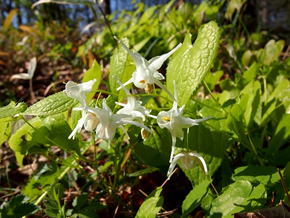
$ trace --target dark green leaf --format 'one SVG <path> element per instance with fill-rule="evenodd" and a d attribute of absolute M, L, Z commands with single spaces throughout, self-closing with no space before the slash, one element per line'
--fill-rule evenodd
<path fill-rule="evenodd" d="M 2 210 L 0 210 L 1 214 L 1 217 L 10 218 L 20 218 L 24 216 L 27 216 L 32 215 L 41 209 L 37 206 L 29 202 L 28 203 L 28 198 L 24 195 L 22 194 L 15 197 L 9 202 L 8 202 Z"/>

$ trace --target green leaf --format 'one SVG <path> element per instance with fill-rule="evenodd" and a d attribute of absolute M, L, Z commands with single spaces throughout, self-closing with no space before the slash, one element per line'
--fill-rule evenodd
<path fill-rule="evenodd" d="M 4 119 L 0 119 L 0 145 L 2 145 L 8 138 L 12 130 L 12 123 L 10 118 L 2 118 Z M 1 157 L 0 159 L 1 161 Z"/>
<path fill-rule="evenodd" d="M 139 170 L 133 173 L 129 174 L 129 177 L 137 177 L 151 173 L 159 170 L 158 168 L 152 167 L 148 167 L 145 169 Z"/>
<path fill-rule="evenodd" d="M 163 197 L 161 196 L 160 195 L 162 191 L 162 187 L 159 187 L 156 189 L 147 196 L 145 200 L 140 207 L 135 217 L 138 218 L 142 218 L 144 217 L 149 218 L 153 218 L 157 217 L 157 213 L 161 210 L 163 203 Z"/>
<path fill-rule="evenodd" d="M 68 111 L 68 110 L 72 108 L 78 104 L 78 101 L 65 95 L 63 92 L 59 92 L 48 97 L 34 104 L 30 107 L 23 113 L 21 114 L 26 115 L 38 115 L 45 116 L 57 114 Z"/>
<path fill-rule="evenodd" d="M 233 178 L 234 181 L 246 180 L 252 183 L 257 183 L 257 184 L 261 183 L 265 185 L 269 184 L 273 184 L 280 180 L 280 177 L 276 167 L 264 166 L 260 166 L 248 165 L 250 166 L 246 166 L 240 167 L 235 169 L 235 172 L 232 178 Z"/>
<path fill-rule="evenodd" d="M 167 70 L 167 87 L 170 92 L 174 93 L 173 81 L 176 80 L 177 91 L 178 97 L 177 97 L 179 106 L 185 105 L 191 96 L 193 92 L 203 80 L 211 68 L 213 64 L 214 60 L 216 56 L 219 43 L 220 34 L 218 25 L 212 21 L 200 27 L 197 38 L 193 46 L 191 40 L 191 35 L 187 34 L 184 40 L 183 44 L 174 55 L 173 59 L 169 63 Z"/>
<path fill-rule="evenodd" d="M 264 206 L 267 200 L 267 191 L 265 185 L 261 184 L 260 183 L 257 187 L 253 187 L 253 190 L 249 196 L 241 203 L 236 205 L 236 206 L 232 211 L 228 213 L 230 215 L 226 217 L 233 217 L 232 214 L 239 212 L 244 212 L 242 211 L 248 212 L 253 211 L 257 209 L 259 209 L 263 206 Z"/>
<path fill-rule="evenodd" d="M 244 85 L 248 84 L 250 82 L 258 75 L 259 69 L 259 65 L 255 62 L 254 61 L 247 71 L 244 72 L 243 77 L 244 81 Z"/>
<path fill-rule="evenodd" d="M 259 82 L 254 80 L 248 84 L 241 92 L 243 94 L 248 95 L 247 100 L 243 99 L 244 95 L 241 100 L 241 105 L 243 101 L 244 103 L 245 104 L 246 104 L 243 115 L 244 119 L 243 119 L 247 128 L 251 127 L 253 120 L 257 113 L 260 102 L 261 91 L 261 87 Z"/>
<path fill-rule="evenodd" d="M 187 147 L 186 143 L 188 143 L 188 147 L 191 151 L 195 151 L 201 155 L 204 159 L 207 165 L 209 176 L 212 176 L 221 164 L 226 150 L 232 142 L 231 143 L 230 136 L 222 132 L 213 130 L 205 126 L 206 124 L 204 121 L 197 126 L 190 127 L 188 136 L 185 135 L 184 141 L 177 141 L 176 147 L 185 148 Z M 194 187 L 207 179 L 200 167 L 197 166 L 192 169 L 187 170 L 183 170 L 191 182 Z"/>
<path fill-rule="evenodd" d="M 215 86 L 218 82 L 222 76 L 223 75 L 223 71 L 219 70 L 221 71 L 217 71 L 213 73 L 209 73 L 205 78 L 206 79 L 204 79 L 208 86 L 209 86 L 210 90 L 212 90 L 216 87 Z"/>
<path fill-rule="evenodd" d="M 213 201 L 211 210 L 210 211 L 210 217 L 214 218 L 217 217 L 224 217 L 222 218 L 232 217 L 232 211 L 239 205 L 245 201 L 251 192 L 252 190 L 252 186 L 250 182 L 249 181 L 241 180 L 229 185 L 227 189 Z"/>
<path fill-rule="evenodd" d="M 259 51 L 257 56 L 260 63 L 264 64 L 269 66 L 271 63 L 278 60 L 279 56 L 283 49 L 284 45 L 285 44 L 283 40 L 281 40 L 275 43 L 275 40 L 270 40 L 265 46 L 265 48 L 260 50 Z"/>
<path fill-rule="evenodd" d="M 117 91 L 117 89 L 119 85 L 113 77 L 114 76 L 123 83 L 124 83 L 129 80 L 132 76 L 132 74 L 136 68 L 134 63 L 131 57 L 128 53 L 123 46 L 119 46 L 119 50 L 117 50 L 111 58 L 110 63 L 110 71 L 108 79 L 109 83 L 109 90 L 113 93 L 118 94 L 119 91 L 119 96 L 118 98 L 119 100 L 123 98 L 126 94 L 123 90 Z M 122 40 L 125 45 L 129 47 L 129 40 L 126 38 L 122 39 Z"/>
<path fill-rule="evenodd" d="M 35 200 L 42 194 L 51 187 L 51 186 L 56 180 L 59 176 L 60 175 L 60 171 L 56 163 L 52 162 L 48 165 L 46 164 L 39 167 L 38 171 L 35 173 L 33 177 L 31 177 L 25 186 L 22 192 L 31 198 L 31 200 Z"/>
<path fill-rule="evenodd" d="M 17 104 L 15 102 L 11 102 L 10 104 L 4 107 L 0 108 L 0 119 L 8 117 L 16 116 L 14 115 L 19 114 L 23 112 L 27 109 L 27 105 L 26 104 L 22 102 Z"/>
<path fill-rule="evenodd" d="M 32 215 L 41 209 L 37 206 L 27 201 L 29 200 L 25 195 L 21 194 L 15 197 L 9 202 L 6 204 L 2 210 L 0 210 L 1 214 L 1 217 L 9 218 L 13 218 L 27 216 Z"/>
<path fill-rule="evenodd" d="M 80 155 L 80 151 L 77 140 L 67 139 L 72 130 L 71 129 L 62 114 L 59 115 L 49 116 L 42 120 L 38 116 L 28 121 L 29 124 L 26 123 L 17 130 L 11 137 L 9 141 L 9 145 L 12 150 L 19 152 L 24 155 L 34 153 L 43 152 L 47 150 L 51 145 L 56 145 L 63 149 L 67 151 L 74 151 Z"/>
<path fill-rule="evenodd" d="M 290 134 L 290 124 L 289 126 L 290 119 L 290 115 L 288 114 L 284 114 L 277 127 L 272 139 L 269 144 L 269 154 L 272 154 L 276 152 L 282 146 L 288 141 Z"/>
<path fill-rule="evenodd" d="M 87 103 L 87 105 L 94 96 L 98 88 L 101 81 L 102 75 L 101 68 L 96 60 L 94 60 L 92 65 L 88 71 L 86 71 L 82 80 L 82 83 L 87 82 L 91 80 L 96 79 L 97 80 L 93 86 L 92 88 L 92 92 L 88 94 L 87 95 L 86 99 Z"/>
<path fill-rule="evenodd" d="M 170 132 L 166 129 L 162 129 L 158 127 L 154 128 L 152 128 L 152 133 L 146 141 L 138 139 L 136 139 L 141 141 L 134 146 L 134 151 L 135 153 L 142 161 L 143 162 L 149 166 L 160 168 L 161 172 L 167 172 L 169 165 L 169 161 L 171 149 L 171 137 Z M 133 135 L 131 137 L 132 132 L 130 132 L 130 140 L 131 144 L 134 144 L 136 140 Z M 138 128 L 134 128 L 135 130 L 134 132 L 137 137 L 141 136 L 140 135 L 140 129 Z"/>
<path fill-rule="evenodd" d="M 182 211 L 183 215 L 186 215 L 191 212 L 198 206 L 199 206 L 204 196 L 206 195 L 208 187 L 211 182 L 210 180 L 205 180 L 193 188 L 186 197 L 182 205 Z"/>

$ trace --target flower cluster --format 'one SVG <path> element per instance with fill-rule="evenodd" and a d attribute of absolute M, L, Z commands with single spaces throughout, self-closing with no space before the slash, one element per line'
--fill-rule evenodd
<path fill-rule="evenodd" d="M 128 135 L 123 125 L 128 124 L 134 125 L 142 128 L 141 134 L 143 138 L 147 138 L 148 134 L 152 133 L 151 129 L 145 126 L 144 122 L 147 116 L 155 118 L 160 128 L 166 128 L 170 131 L 172 138 L 172 148 L 169 162 L 171 163 L 168 172 L 169 179 L 177 162 L 180 160 L 182 165 L 185 169 L 189 169 L 193 167 L 195 162 L 199 163 L 207 176 L 207 167 L 203 158 L 197 152 L 181 152 L 174 157 L 176 138 L 183 140 L 184 134 L 182 129 L 196 125 L 200 122 L 210 118 L 198 119 L 193 119 L 182 116 L 184 105 L 178 109 L 176 85 L 174 81 L 174 97 L 160 81 L 165 77 L 157 71 L 162 65 L 166 59 L 174 53 L 181 45 L 181 43 L 168 53 L 153 58 L 148 61 L 138 53 L 129 49 L 122 41 L 115 37 L 115 38 L 126 50 L 132 58 L 136 66 L 136 70 L 132 73 L 132 78 L 123 84 L 116 78 L 114 78 L 120 86 L 117 90 L 123 89 L 127 96 L 127 104 L 119 103 L 115 103 L 123 107 L 114 114 L 107 104 L 105 99 L 103 99 L 102 108 L 88 106 L 86 100 L 86 94 L 90 93 L 95 82 L 95 79 L 84 83 L 79 84 L 69 81 L 66 85 L 64 92 L 66 95 L 79 101 L 81 106 L 73 109 L 82 111 L 82 116 L 69 137 L 74 139 L 76 134 L 80 132 L 82 128 L 90 132 L 95 131 L 97 137 L 105 140 L 112 141 L 118 127 Z M 141 101 L 137 101 L 125 86 L 132 82 L 136 87 L 144 89 L 147 92 L 151 92 L 153 84 L 157 85 L 165 91 L 174 101 L 172 109 L 168 111 L 161 111 L 157 116 L 149 115 L 150 111 L 143 106 Z"/>

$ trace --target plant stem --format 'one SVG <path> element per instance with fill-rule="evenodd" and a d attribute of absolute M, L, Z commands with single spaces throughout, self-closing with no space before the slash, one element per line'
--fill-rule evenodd
<path fill-rule="evenodd" d="M 52 184 L 49 189 L 44 192 L 37 200 L 35 203 L 36 206 L 39 205 L 46 196 L 48 193 L 48 191 L 56 185 L 69 171 L 71 168 L 72 167 L 67 167 L 58 177 Z M 91 145 L 90 143 L 82 152 L 81 155 L 83 155 L 88 149 Z M 78 158 L 72 161 L 71 165 L 75 165 L 77 163 L 78 159 Z"/>

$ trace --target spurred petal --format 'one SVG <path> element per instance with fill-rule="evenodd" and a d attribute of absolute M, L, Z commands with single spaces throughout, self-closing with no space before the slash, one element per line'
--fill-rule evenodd
<path fill-rule="evenodd" d="M 174 49 L 167 53 L 160 56 L 156 57 L 153 59 L 149 60 L 150 65 L 149 66 L 150 70 L 155 71 L 159 69 L 162 65 L 167 58 L 168 60 L 168 57 L 172 55 L 179 47 L 181 47 L 182 44 L 181 43 L 177 45 Z"/>

